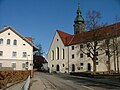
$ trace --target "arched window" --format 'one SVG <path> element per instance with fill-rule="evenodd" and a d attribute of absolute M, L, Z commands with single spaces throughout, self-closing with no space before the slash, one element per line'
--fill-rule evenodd
<path fill-rule="evenodd" d="M 59 65 L 56 66 L 56 71 L 59 71 L 60 69 Z"/>
<path fill-rule="evenodd" d="M 17 41 L 16 38 L 13 42 L 13 45 L 17 45 Z"/>
<path fill-rule="evenodd" d="M 0 45 L 4 44 L 3 43 L 3 39 L 1 37 L 0 41 Z"/>
<path fill-rule="evenodd" d="M 62 59 L 66 58 L 65 57 L 65 52 L 63 48 L 62 50 Z"/>
<path fill-rule="evenodd" d="M 51 60 L 54 60 L 54 51 L 52 49 L 51 56 Z"/>
<path fill-rule="evenodd" d="M 76 65 L 72 64 L 72 72 L 76 71 L 75 70 L 75 66 Z"/>
<path fill-rule="evenodd" d="M 59 48 L 57 46 L 56 51 L 56 59 L 59 60 Z"/>
<path fill-rule="evenodd" d="M 7 39 L 7 45 L 10 45 L 10 39 Z"/>

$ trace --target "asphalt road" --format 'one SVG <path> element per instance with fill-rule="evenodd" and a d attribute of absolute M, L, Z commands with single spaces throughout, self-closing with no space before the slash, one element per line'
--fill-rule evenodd
<path fill-rule="evenodd" d="M 84 79 L 79 79 L 79 78 L 68 75 L 60 74 L 54 74 L 44 73 L 38 72 L 37 75 L 39 75 L 43 78 L 47 80 L 52 84 L 59 90 L 120 90 L 120 87 L 118 87 L 106 84 L 100 83 L 96 81 L 96 82 L 90 80 Z"/>

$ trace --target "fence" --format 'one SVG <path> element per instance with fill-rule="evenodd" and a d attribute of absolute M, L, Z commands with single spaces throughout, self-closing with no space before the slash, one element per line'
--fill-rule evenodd
<path fill-rule="evenodd" d="M 29 75 L 26 81 L 21 90 L 28 90 L 30 82 L 30 75 Z"/>

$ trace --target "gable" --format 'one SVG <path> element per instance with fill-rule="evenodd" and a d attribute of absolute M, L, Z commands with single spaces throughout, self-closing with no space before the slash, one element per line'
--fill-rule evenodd
<path fill-rule="evenodd" d="M 2 30 L 0 31 L 0 35 L 5 36 L 7 35 L 9 38 L 17 37 L 21 39 L 28 44 L 34 48 L 38 49 L 37 48 L 31 41 L 28 41 L 30 40 L 26 38 L 19 33 L 11 27 L 9 26 L 7 27 L 6 27 Z M 11 33 L 9 36 L 8 33 Z M 2 35 L 3 34 L 5 35 Z"/>
<path fill-rule="evenodd" d="M 48 54 L 51 49 L 54 50 L 57 48 L 55 47 L 64 47 L 64 44 L 60 36 L 57 31 L 56 31 L 51 43 L 50 47 L 48 51 Z"/>

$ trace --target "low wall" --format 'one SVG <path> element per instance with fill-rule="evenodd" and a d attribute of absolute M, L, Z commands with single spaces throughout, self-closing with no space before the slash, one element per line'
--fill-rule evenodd
<path fill-rule="evenodd" d="M 118 73 L 114 74 L 102 73 L 98 73 L 98 72 L 94 74 L 94 73 L 80 72 L 71 72 L 70 75 L 79 76 L 85 77 L 98 78 L 107 78 L 105 79 L 109 78 L 112 79 L 110 78 L 115 78 L 120 79 L 120 74 L 116 74 Z"/>
<path fill-rule="evenodd" d="M 14 83 L 18 81 L 21 81 L 27 79 L 28 75 L 32 74 L 31 73 L 31 71 L 29 70 L 6 70 L 4 71 L 0 71 L 0 89 L 6 87 L 8 83 Z"/>

